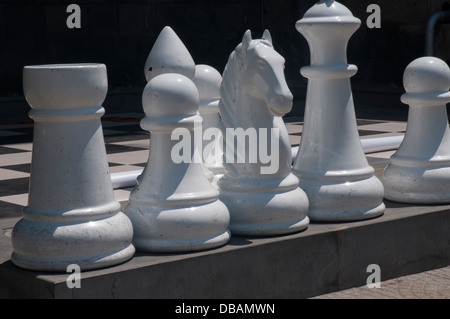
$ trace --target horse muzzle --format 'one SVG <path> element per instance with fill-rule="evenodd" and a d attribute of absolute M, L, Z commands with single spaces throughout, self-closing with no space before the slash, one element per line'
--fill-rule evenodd
<path fill-rule="evenodd" d="M 293 97 L 291 93 L 289 92 L 288 94 L 280 95 L 278 95 L 270 99 L 269 100 L 267 104 L 268 104 L 269 109 L 274 116 L 283 116 L 288 113 L 292 110 L 293 101 Z"/>

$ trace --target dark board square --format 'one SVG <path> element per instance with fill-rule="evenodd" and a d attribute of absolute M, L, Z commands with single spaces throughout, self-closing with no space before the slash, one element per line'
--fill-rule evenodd
<path fill-rule="evenodd" d="M 127 134 L 109 135 L 105 136 L 104 139 L 106 143 L 111 143 L 124 142 L 136 140 L 149 139 L 149 135 L 151 135 L 147 132 L 142 132 L 144 133 L 136 134 Z"/>
<path fill-rule="evenodd" d="M 31 169 L 31 164 L 20 164 L 16 165 L 10 165 L 2 167 L 2 168 L 25 173 L 30 173 Z"/>
<path fill-rule="evenodd" d="M 29 189 L 29 177 L 23 177 L 25 178 L 20 178 L 4 180 L 0 181 L 0 196 L 7 196 L 28 193 Z"/>
<path fill-rule="evenodd" d="M 124 145 L 110 144 L 105 144 L 107 154 L 122 153 L 134 151 L 139 150 L 145 149 L 147 148 L 133 147 Z"/>
<path fill-rule="evenodd" d="M 3 201 L 0 200 L 0 208 L 1 206 L 0 213 L 0 219 L 3 218 L 22 217 L 23 215 L 23 206 Z"/>
<path fill-rule="evenodd" d="M 5 146 L 5 145 L 12 144 L 24 143 L 28 143 L 33 141 L 33 137 L 32 134 L 21 134 L 17 135 L 3 136 L 0 138 L 0 143 Z"/>
<path fill-rule="evenodd" d="M 29 151 L 17 149 L 15 148 L 4 146 L 0 146 L 0 155 L 5 154 L 21 153 L 25 152 L 29 152 Z M 2 137 L 2 141 L 3 143 L 3 139 Z"/>
<path fill-rule="evenodd" d="M 383 134 L 387 132 L 385 131 L 378 131 L 362 130 L 358 130 L 359 135 L 362 136 L 367 136 L 372 135 Z"/>
<path fill-rule="evenodd" d="M 131 125 L 112 126 L 107 127 L 103 127 L 104 130 L 111 130 L 118 131 L 126 133 L 141 133 L 145 132 L 140 126 L 139 124 L 129 124 Z"/>
<path fill-rule="evenodd" d="M 386 123 L 385 121 L 369 120 L 365 120 L 357 119 L 357 124 L 358 126 L 369 125 L 375 124 Z"/>

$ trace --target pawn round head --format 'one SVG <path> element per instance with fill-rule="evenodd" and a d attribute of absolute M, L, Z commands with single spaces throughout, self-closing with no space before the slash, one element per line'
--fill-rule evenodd
<path fill-rule="evenodd" d="M 197 113 L 199 102 L 198 90 L 192 80 L 183 75 L 174 73 L 165 73 L 157 76 L 151 79 L 147 84 L 144 90 L 142 100 L 144 110 L 147 116 L 152 117 L 190 116 Z"/>
<path fill-rule="evenodd" d="M 411 93 L 440 92 L 448 91 L 450 88 L 450 68 L 445 62 L 438 58 L 434 57 L 421 57 L 411 62 L 405 69 L 403 77 L 403 81 L 406 92 Z"/>
<path fill-rule="evenodd" d="M 201 65 L 196 65 L 195 72 L 194 82 L 198 89 L 200 101 L 219 99 L 220 97 L 220 86 L 222 81 L 222 77 L 220 73 L 214 68 L 208 65 L 200 64 Z"/>

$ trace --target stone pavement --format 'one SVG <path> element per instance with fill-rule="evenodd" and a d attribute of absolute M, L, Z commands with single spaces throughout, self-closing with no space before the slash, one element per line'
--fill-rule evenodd
<path fill-rule="evenodd" d="M 450 299 L 450 266 L 445 267 L 423 272 L 380 282 L 380 288 L 370 288 L 366 286 L 358 287 L 331 293 L 315 297 L 311 299 Z"/>

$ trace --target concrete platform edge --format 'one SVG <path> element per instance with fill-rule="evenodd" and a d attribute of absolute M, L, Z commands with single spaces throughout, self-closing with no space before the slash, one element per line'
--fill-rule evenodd
<path fill-rule="evenodd" d="M 333 224 L 311 224 L 307 230 L 293 235 L 268 238 L 251 238 L 235 237 L 224 247 L 202 252 L 179 254 L 136 254 L 129 262 L 113 267 L 81 273 L 81 288 L 68 288 L 66 282 L 69 274 L 54 274 L 33 272 L 16 268 L 9 259 L 0 264 L 0 298 L 96 298 L 215 299 L 228 298 L 232 299 L 253 298 L 267 299 L 296 298 L 307 298 L 345 289 L 365 285 L 371 273 L 367 271 L 368 265 L 377 264 L 381 271 L 381 281 L 450 265 L 450 206 L 426 206 L 416 207 L 389 203 L 384 216 L 371 220 L 351 223 Z"/>

